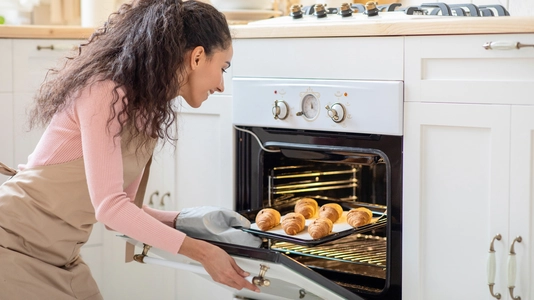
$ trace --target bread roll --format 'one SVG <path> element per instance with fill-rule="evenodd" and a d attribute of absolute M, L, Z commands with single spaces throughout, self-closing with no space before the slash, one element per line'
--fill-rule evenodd
<path fill-rule="evenodd" d="M 322 217 L 330 219 L 334 224 L 342 215 L 343 211 L 342 206 L 336 203 L 328 203 L 323 205 L 322 205 L 320 209 L 319 210 L 319 217 Z"/>
<path fill-rule="evenodd" d="M 314 199 L 310 198 L 303 198 L 299 200 L 298 200 L 295 205 L 294 211 L 303 215 L 306 220 L 315 216 L 318 210 L 318 205 L 316 201 Z"/>
<path fill-rule="evenodd" d="M 305 219 L 303 215 L 299 213 L 296 213 L 292 212 L 294 213 L 289 213 L 283 216 L 281 221 L 282 227 L 287 235 L 294 235 L 304 230 L 305 226 Z"/>
<path fill-rule="evenodd" d="M 256 216 L 255 220 L 256 224 L 260 230 L 265 231 L 273 228 L 277 226 L 280 222 L 281 216 L 279 212 L 277 210 L 269 208 L 265 208 L 261 210 L 260 210 Z"/>
<path fill-rule="evenodd" d="M 362 207 L 358 207 L 360 208 L 351 209 L 347 214 L 347 223 L 353 227 L 357 227 L 365 225 L 371 223 L 372 217 L 372 213 L 369 209 Z"/>
<path fill-rule="evenodd" d="M 313 239 L 318 239 L 324 237 L 328 235 L 332 232 L 333 227 L 333 223 L 330 219 L 322 217 L 320 217 L 308 225 L 308 232 Z"/>

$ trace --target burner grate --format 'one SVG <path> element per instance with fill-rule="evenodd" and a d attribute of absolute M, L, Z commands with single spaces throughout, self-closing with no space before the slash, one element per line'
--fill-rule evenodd
<path fill-rule="evenodd" d="M 412 6 L 402 7 L 400 3 L 382 4 L 375 7 L 379 14 L 383 12 L 402 12 L 408 15 L 424 15 L 470 17 L 511 16 L 505 7 L 499 4 L 491 5 L 475 5 L 471 3 L 461 4 L 449 4 L 441 2 L 437 2 L 435 3 L 423 3 L 418 6 Z M 325 17 L 326 15 L 341 14 L 342 10 L 341 8 L 333 7 L 325 7 L 314 5 L 302 7 L 300 15 L 314 15 L 318 17 Z M 350 4 L 350 8 L 357 14 L 358 13 L 367 14 L 369 8 L 361 4 L 355 3 L 357 4 Z"/>

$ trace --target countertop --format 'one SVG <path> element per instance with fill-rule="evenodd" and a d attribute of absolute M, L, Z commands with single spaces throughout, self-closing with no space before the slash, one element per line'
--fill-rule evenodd
<path fill-rule="evenodd" d="M 478 18 L 462 17 L 420 18 L 415 17 L 410 19 L 379 19 L 371 21 L 346 23 L 340 22 L 326 24 L 317 22 L 305 23 L 272 24 L 268 22 L 256 24 L 252 23 L 244 25 L 230 25 L 234 38 L 268 38 L 301 37 L 368 36 L 396 36 L 429 35 L 474 34 L 528 33 L 534 33 L 534 16 L 530 17 L 492 17 Z M 94 28 L 70 26 L 16 26 L 0 25 L 0 38 L 40 38 L 63 39 L 86 39 L 93 33 Z"/>

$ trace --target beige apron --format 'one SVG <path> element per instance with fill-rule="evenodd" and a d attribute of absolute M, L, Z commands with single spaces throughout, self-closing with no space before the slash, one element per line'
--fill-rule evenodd
<path fill-rule="evenodd" d="M 96 219 L 94 209 L 91 202 L 86 181 L 83 158 L 65 163 L 31 168 L 20 171 L 0 187 L 0 298 L 12 300 L 52 299 L 56 300 L 69 299 L 103 299 L 87 265 L 83 261 L 79 254 L 80 248 L 87 242 Z M 135 147 L 123 147 L 124 188 L 138 177 L 150 157 L 153 147 L 148 151 L 135 152 Z"/>

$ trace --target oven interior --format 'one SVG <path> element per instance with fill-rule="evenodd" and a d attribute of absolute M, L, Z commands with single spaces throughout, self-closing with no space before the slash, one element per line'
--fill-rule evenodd
<path fill-rule="evenodd" d="M 392 203 L 392 186 L 397 187 L 400 175 L 391 173 L 399 170 L 400 137 L 300 131 L 268 128 L 249 128 L 263 143 L 263 147 L 248 133 L 237 131 L 238 155 L 238 211 L 253 222 L 258 211 L 266 207 L 276 208 L 283 215 L 292 211 L 297 200 L 303 197 L 310 197 L 316 200 L 320 206 L 330 202 L 337 202 L 346 210 L 357 207 L 363 206 L 383 215 L 377 222 L 345 236 L 318 244 L 295 243 L 291 238 L 264 236 L 265 247 L 283 253 L 340 285 L 354 292 L 375 296 L 386 293 L 391 283 L 391 273 L 392 263 L 391 238 L 396 239 L 392 234 L 392 214 L 398 213 L 398 207 Z M 393 164 L 387 153 L 393 154 Z"/>

